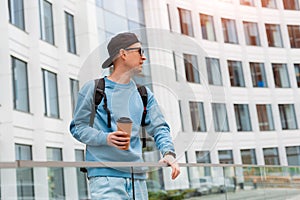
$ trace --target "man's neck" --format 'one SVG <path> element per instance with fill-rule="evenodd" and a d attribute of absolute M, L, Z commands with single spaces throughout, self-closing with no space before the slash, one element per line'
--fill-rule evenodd
<path fill-rule="evenodd" d="M 120 84 L 128 84 L 130 82 L 131 78 L 131 73 L 127 71 L 128 72 L 122 72 L 117 70 L 115 71 L 109 76 L 107 78 L 112 81 Z"/>

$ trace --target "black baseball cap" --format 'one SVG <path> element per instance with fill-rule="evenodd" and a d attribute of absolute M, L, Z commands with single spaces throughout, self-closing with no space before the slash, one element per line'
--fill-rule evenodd
<path fill-rule="evenodd" d="M 134 33 L 126 32 L 122 33 L 121 33 L 113 37 L 110 41 L 107 46 L 107 49 L 109 54 L 109 58 L 104 61 L 102 65 L 102 68 L 106 68 L 110 67 L 113 63 L 113 60 L 118 53 L 119 53 L 120 49 L 125 49 L 132 45 L 132 44 L 140 42 L 137 37 Z"/>

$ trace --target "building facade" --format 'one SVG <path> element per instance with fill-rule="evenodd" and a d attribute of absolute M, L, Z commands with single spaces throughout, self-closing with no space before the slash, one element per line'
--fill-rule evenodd
<path fill-rule="evenodd" d="M 268 165 L 300 165 L 300 102 L 299 98 L 300 76 L 300 2 L 296 0 L 213 0 L 209 1 L 201 0 L 90 0 L 86 1 L 72 0 L 38 0 L 34 1 L 8 0 L 0 2 L 0 42 L 1 46 L 0 55 L 0 161 L 30 160 L 39 161 L 83 161 L 84 146 L 72 138 L 68 130 L 78 90 L 85 80 L 109 73 L 109 70 L 100 71 L 100 60 L 106 57 L 105 50 L 108 39 L 114 34 L 129 30 L 135 32 L 141 38 L 148 59 L 144 66 L 143 76 L 136 80 L 151 87 L 172 129 L 172 134 L 180 163 L 214 163 Z M 76 169 L 56 168 L 50 169 L 37 168 L 17 170 L 0 170 L 1 199 L 24 197 L 66 199 L 83 199 L 88 197 L 88 189 L 84 176 Z M 190 177 L 195 173 L 205 176 L 221 172 L 210 170 L 199 171 L 183 169 L 178 180 L 170 182 L 169 172 L 163 173 L 164 184 L 166 189 L 186 188 Z"/>

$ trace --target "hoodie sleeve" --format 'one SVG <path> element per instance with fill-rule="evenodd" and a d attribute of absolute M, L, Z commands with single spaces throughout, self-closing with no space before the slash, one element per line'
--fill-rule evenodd
<path fill-rule="evenodd" d="M 174 144 L 173 144 L 170 132 L 170 128 L 166 121 L 152 92 L 147 88 L 148 98 L 147 109 L 148 111 L 146 117 L 146 123 L 149 124 L 146 128 L 148 134 L 154 138 L 157 147 L 163 155 L 167 152 L 171 151 L 175 153 Z"/>
<path fill-rule="evenodd" d="M 74 115 L 73 119 L 70 124 L 70 131 L 74 138 L 83 143 L 94 146 L 105 145 L 107 144 L 106 140 L 107 134 L 102 131 L 89 126 L 90 118 L 92 112 L 94 87 L 95 86 L 94 81 L 89 81 L 89 82 L 85 84 L 79 92 L 76 106 L 74 111 Z"/>

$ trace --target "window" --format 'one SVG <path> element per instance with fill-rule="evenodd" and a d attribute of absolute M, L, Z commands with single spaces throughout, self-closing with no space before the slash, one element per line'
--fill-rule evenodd
<path fill-rule="evenodd" d="M 213 16 L 202 14 L 200 14 L 200 21 L 202 34 L 202 38 L 207 40 L 216 41 L 215 32 L 214 24 L 213 20 Z"/>
<path fill-rule="evenodd" d="M 210 58 L 206 57 L 206 65 L 207 69 L 208 77 L 209 84 L 221 86 L 223 85 L 222 82 L 222 75 L 221 75 L 219 59 L 215 58 Z"/>
<path fill-rule="evenodd" d="M 251 131 L 252 129 L 250 117 L 248 106 L 247 104 L 234 104 L 235 115 L 237 128 L 237 131 Z"/>
<path fill-rule="evenodd" d="M 196 159 L 197 163 L 199 163 L 210 164 L 211 162 L 210 156 L 210 152 L 208 151 L 196 151 Z M 204 167 L 204 173 L 200 174 L 203 176 L 211 176 L 211 167 Z"/>
<path fill-rule="evenodd" d="M 244 30 L 245 34 L 246 44 L 249 45 L 259 46 L 261 45 L 260 40 L 258 27 L 257 23 L 253 22 L 243 22 Z"/>
<path fill-rule="evenodd" d="M 45 0 L 41 0 L 39 1 L 40 11 L 40 23 L 41 39 L 49 43 L 54 45 L 54 32 L 53 21 L 52 8 L 52 4 Z"/>
<path fill-rule="evenodd" d="M 263 148 L 263 152 L 264 156 L 265 165 L 280 165 L 279 155 L 278 153 L 278 149 L 277 147 L 275 148 Z"/>
<path fill-rule="evenodd" d="M 222 24 L 223 30 L 224 42 L 227 43 L 238 44 L 238 38 L 236 28 L 235 20 L 222 18 Z"/>
<path fill-rule="evenodd" d="M 299 5 L 298 0 L 283 0 L 284 9 L 291 10 L 299 10 Z"/>
<path fill-rule="evenodd" d="M 220 150 L 218 151 L 219 159 L 219 163 L 222 164 L 234 164 L 233 155 L 232 150 Z"/>
<path fill-rule="evenodd" d="M 290 147 L 286 147 L 286 153 L 287 157 L 288 165 L 297 166 L 299 166 L 300 164 L 300 146 L 292 146 Z"/>
<path fill-rule="evenodd" d="M 87 184 L 86 175 L 80 171 L 80 168 L 76 168 L 77 179 L 78 193 L 79 199 L 88 199 L 88 189 Z M 84 161 L 84 150 L 75 150 L 75 160 L 78 161 Z"/>
<path fill-rule="evenodd" d="M 288 25 L 287 28 L 288 26 L 288 31 L 289 37 L 291 48 L 300 48 L 300 25 Z"/>
<path fill-rule="evenodd" d="M 271 8 L 277 8 L 276 0 L 261 0 L 262 7 Z"/>
<path fill-rule="evenodd" d="M 21 111 L 28 112 L 30 111 L 29 100 L 29 94 L 27 70 L 27 63 L 24 62 L 14 57 L 11 57 L 12 69 L 13 93 L 14 109 Z"/>
<path fill-rule="evenodd" d="M 258 63 L 250 62 L 250 68 L 252 80 L 253 87 L 267 87 L 267 80 L 265 70 L 264 63 Z"/>
<path fill-rule="evenodd" d="M 256 107 L 258 117 L 259 127 L 260 131 L 271 131 L 275 129 L 274 127 L 272 111 L 272 108 L 270 104 L 257 104 Z"/>
<path fill-rule="evenodd" d="M 290 84 L 289 77 L 287 69 L 287 65 L 285 64 L 274 64 L 273 62 L 272 66 L 273 70 L 273 74 L 275 83 L 275 87 L 278 88 L 290 88 Z"/>
<path fill-rule="evenodd" d="M 44 94 L 45 102 L 45 116 L 57 118 L 59 118 L 59 107 L 58 98 L 57 79 L 56 74 L 53 73 L 49 71 L 43 69 L 42 71 L 43 75 Z"/>
<path fill-rule="evenodd" d="M 192 20 L 191 11 L 179 8 L 178 9 L 180 19 L 181 33 L 185 35 L 192 36 L 192 37 L 194 36 Z"/>
<path fill-rule="evenodd" d="M 268 41 L 268 46 L 271 47 L 283 47 L 283 43 L 281 33 L 280 25 L 272 24 L 265 24 L 267 37 Z"/>
<path fill-rule="evenodd" d="M 18 168 L 17 170 L 16 168 L 17 186 L 17 191 L 18 199 L 34 199 L 35 194 L 34 189 L 34 183 L 33 168 Z M 32 160 L 32 149 L 30 145 L 16 144 L 15 145 L 15 152 L 16 160 Z"/>
<path fill-rule="evenodd" d="M 206 130 L 205 118 L 203 104 L 202 102 L 189 102 L 191 118 L 192 122 L 192 125 L 193 131 L 198 132 L 205 132 Z"/>
<path fill-rule="evenodd" d="M 64 176 L 63 168 L 59 167 L 50 167 L 52 168 L 48 168 L 48 185 L 49 199 L 64 199 L 65 195 Z M 55 148 L 47 147 L 47 160 L 50 161 L 62 161 L 62 149 L 60 148 Z"/>
<path fill-rule="evenodd" d="M 251 6 L 255 6 L 254 1 L 255 0 L 240 0 L 240 4 L 242 5 Z"/>
<path fill-rule="evenodd" d="M 74 110 L 77 102 L 77 98 L 79 91 L 79 82 L 78 80 L 70 79 L 70 85 L 71 95 L 71 99 L 72 113 Z"/>
<path fill-rule="evenodd" d="M 174 51 L 172 52 L 173 58 L 174 67 L 175 73 L 175 78 L 177 82 L 179 80 L 178 77 L 177 65 L 176 60 L 176 53 Z"/>
<path fill-rule="evenodd" d="M 300 88 L 300 64 L 294 64 L 296 79 L 298 88 L 299 86 Z"/>
<path fill-rule="evenodd" d="M 182 101 L 180 100 L 178 100 L 179 109 L 181 122 L 181 130 L 184 131 L 185 130 L 184 125 L 183 118 L 182 105 Z"/>
<path fill-rule="evenodd" d="M 9 22 L 19 28 L 23 30 L 25 30 L 24 12 L 24 5 L 23 0 L 10 0 L 8 1 L 9 13 Z"/>
<path fill-rule="evenodd" d="M 184 54 L 184 62 L 185 68 L 186 78 L 188 82 L 200 83 L 200 77 L 199 73 L 198 68 L 197 56 L 194 55 Z"/>
<path fill-rule="evenodd" d="M 282 128 L 283 130 L 296 129 L 297 129 L 297 122 L 295 113 L 294 106 L 293 104 L 279 104 L 279 109 L 281 122 Z"/>
<path fill-rule="evenodd" d="M 240 61 L 231 61 L 229 60 L 227 61 L 228 65 L 229 74 L 230 78 L 231 86 L 238 87 L 245 87 L 244 77 L 243 73 L 242 64 Z"/>
<path fill-rule="evenodd" d="M 239 150 L 241 151 L 242 163 L 242 164 L 247 165 L 247 164 L 252 165 L 256 165 L 257 163 L 255 149 L 241 149 L 243 150 Z"/>
<path fill-rule="evenodd" d="M 73 15 L 69 14 L 70 13 L 65 12 L 66 29 L 66 34 L 67 44 L 68 52 L 75 54 L 76 54 L 76 45 L 75 34 L 74 19 Z"/>
<path fill-rule="evenodd" d="M 216 132 L 227 132 L 229 131 L 228 118 L 227 114 L 226 105 L 222 103 L 212 103 L 212 110 L 213 114 L 214 126 Z"/>

